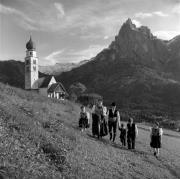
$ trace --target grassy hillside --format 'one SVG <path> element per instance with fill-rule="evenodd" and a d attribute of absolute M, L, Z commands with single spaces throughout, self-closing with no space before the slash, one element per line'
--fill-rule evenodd
<path fill-rule="evenodd" d="M 77 127 L 78 120 L 79 106 L 70 102 L 60 102 L 42 97 L 35 93 L 25 91 L 0 84 L 0 137 L 0 174 L 6 178 L 29 179 L 72 178 L 120 178 L 126 178 L 130 179 L 141 178 L 179 178 L 180 174 L 180 163 L 179 159 L 180 155 L 180 134 L 175 132 L 171 135 L 172 131 L 166 131 L 163 140 L 163 148 L 160 158 L 156 159 L 152 154 L 149 144 L 149 133 L 146 126 L 141 125 L 139 129 L 139 136 L 137 140 L 137 148 L 134 152 L 121 147 L 118 137 L 115 144 L 111 144 L 107 138 L 100 140 L 91 137 L 91 129 L 82 134 Z"/>

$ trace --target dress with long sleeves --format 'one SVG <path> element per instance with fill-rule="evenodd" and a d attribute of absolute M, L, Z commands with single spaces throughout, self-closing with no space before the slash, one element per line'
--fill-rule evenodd
<path fill-rule="evenodd" d="M 150 146 L 153 148 L 161 148 L 162 142 L 160 141 L 162 141 L 161 137 L 162 137 L 163 132 L 162 128 L 158 128 L 152 127 L 150 133 L 151 131 L 150 137 L 151 135 L 151 139 Z"/>
<path fill-rule="evenodd" d="M 80 113 L 79 126 L 81 128 L 88 128 L 89 126 L 89 120 L 88 117 L 89 119 L 88 114 L 87 112 L 82 112 Z"/>
<path fill-rule="evenodd" d="M 98 135 L 96 136 L 100 137 L 104 136 L 108 134 L 107 123 L 105 119 L 105 117 L 107 113 L 107 108 L 103 106 L 94 106 L 92 112 L 92 134 L 94 135 Z"/>

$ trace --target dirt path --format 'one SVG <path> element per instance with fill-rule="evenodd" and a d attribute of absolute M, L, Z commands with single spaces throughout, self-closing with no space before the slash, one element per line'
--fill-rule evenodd
<path fill-rule="evenodd" d="M 161 151 L 161 156 L 157 159 L 152 155 L 152 150 L 149 146 L 149 132 L 143 129 L 139 129 L 139 135 L 137 139 L 137 144 L 136 150 L 132 151 L 125 148 L 121 147 L 118 136 L 116 139 L 116 143 L 112 144 L 107 137 L 101 140 L 95 139 L 97 138 L 92 138 L 90 130 L 83 134 L 79 132 L 77 136 L 78 144 L 73 152 L 69 154 L 69 160 L 72 165 L 73 170 L 72 172 L 73 174 L 69 177 L 78 178 L 116 178 L 134 179 L 139 178 L 166 178 L 175 179 L 180 178 L 180 139 L 172 137 L 167 136 L 163 136 L 163 147 Z"/>

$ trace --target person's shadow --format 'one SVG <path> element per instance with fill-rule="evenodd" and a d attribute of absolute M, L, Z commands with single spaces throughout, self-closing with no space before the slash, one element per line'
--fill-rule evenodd
<path fill-rule="evenodd" d="M 110 145 L 115 148 L 121 150 L 128 151 L 138 155 L 144 156 L 151 155 L 149 152 L 142 151 L 135 149 L 131 150 L 133 149 L 128 149 L 127 146 L 122 146 L 120 143 L 116 144 L 118 143 L 113 143 L 108 140 L 104 138 L 101 138 L 97 139 L 99 138 L 95 136 L 95 137 L 92 135 L 88 133 L 87 132 L 87 136 L 94 140 L 95 141 L 97 141 L 103 143 L 105 145 Z"/>
<path fill-rule="evenodd" d="M 102 137 L 99 137 L 99 138 L 96 136 L 90 135 L 92 134 L 87 133 L 87 136 L 94 140 L 95 141 L 96 141 L 106 144 L 110 144 L 110 142 L 106 139 Z"/>

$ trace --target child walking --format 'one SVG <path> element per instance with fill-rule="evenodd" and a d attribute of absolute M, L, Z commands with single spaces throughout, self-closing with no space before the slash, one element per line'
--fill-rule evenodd
<path fill-rule="evenodd" d="M 125 127 L 123 123 L 122 122 L 120 129 L 119 127 L 120 133 L 120 140 L 122 144 L 122 146 L 126 146 L 126 134 L 127 132 Z"/>
<path fill-rule="evenodd" d="M 138 136 L 138 129 L 136 124 L 134 123 L 133 118 L 129 118 L 127 125 L 127 137 L 128 149 L 135 149 L 135 145 L 137 134 Z"/>
<path fill-rule="evenodd" d="M 81 109 L 79 122 L 79 126 L 82 132 L 87 128 L 89 128 L 89 114 L 90 113 L 86 112 L 86 110 L 85 106 L 81 106 Z"/>
<path fill-rule="evenodd" d="M 157 122 L 156 121 L 151 129 L 150 134 L 151 143 L 150 141 L 150 145 L 153 149 L 154 147 L 154 156 L 158 157 L 159 156 L 159 152 L 161 147 L 162 137 L 163 132 L 162 128 L 159 127 L 159 123 Z"/>

